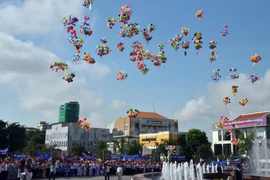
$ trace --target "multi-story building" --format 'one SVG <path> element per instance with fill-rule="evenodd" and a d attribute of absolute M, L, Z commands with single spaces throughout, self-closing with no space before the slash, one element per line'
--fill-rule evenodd
<path fill-rule="evenodd" d="M 60 106 L 59 111 L 59 122 L 65 122 L 63 123 L 70 122 L 77 122 L 79 119 L 80 106 L 78 102 L 68 102 L 70 103 L 65 103 L 65 104 Z"/>
<path fill-rule="evenodd" d="M 239 138 L 242 134 L 245 137 L 255 132 L 256 136 L 269 141 L 270 139 L 270 111 L 265 111 L 267 112 L 258 112 L 246 114 L 243 114 L 239 116 L 235 119 L 227 122 L 224 124 L 222 129 L 221 129 L 217 127 L 217 123 L 213 123 L 212 126 L 212 131 L 213 139 L 212 148 L 216 156 L 217 155 L 226 153 L 237 154 L 238 152 L 238 146 L 233 145 L 231 142 L 232 138 Z M 235 129 L 235 133 L 233 137 L 230 134 L 229 129 L 233 129 L 233 125 Z"/>
<path fill-rule="evenodd" d="M 161 115 L 154 112 L 139 112 L 135 118 L 124 117 L 116 119 L 115 122 L 114 128 L 118 130 L 118 131 L 122 131 L 126 136 L 139 137 L 140 134 L 151 133 L 156 133 L 164 131 L 174 132 L 178 132 L 178 120 L 170 119 L 167 118 Z"/>
<path fill-rule="evenodd" d="M 37 130 L 38 129 L 41 131 L 45 131 L 47 129 L 48 123 L 45 121 L 40 121 L 37 126 Z"/>
<path fill-rule="evenodd" d="M 79 126 L 77 123 L 55 123 L 49 125 L 46 131 L 46 135 L 45 144 L 50 145 L 54 145 L 57 149 L 61 149 L 62 150 L 62 154 L 63 156 L 68 155 L 70 151 L 73 146 L 84 146 L 87 151 L 92 153 L 95 149 L 95 148 L 99 141 L 110 142 L 112 141 L 112 134 L 110 134 L 109 129 L 99 128 L 91 128 L 89 132 Z"/>
<path fill-rule="evenodd" d="M 166 142 L 172 142 L 174 146 L 175 145 L 180 146 L 179 139 L 182 136 L 186 134 L 183 132 L 172 132 L 166 131 L 164 132 L 153 133 L 141 134 L 139 136 L 139 141 L 141 145 L 145 146 L 150 149 L 156 149 L 157 146 Z"/>

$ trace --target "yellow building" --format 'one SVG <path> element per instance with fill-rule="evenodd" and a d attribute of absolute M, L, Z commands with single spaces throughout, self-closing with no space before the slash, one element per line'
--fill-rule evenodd
<path fill-rule="evenodd" d="M 172 132 L 166 131 L 164 132 L 154 133 L 140 134 L 139 137 L 140 144 L 150 149 L 156 149 L 156 147 L 160 144 L 162 144 L 166 142 L 166 141 L 173 142 L 175 143 L 172 145 L 176 145 L 178 146 L 180 145 L 179 141 L 178 141 L 181 136 L 185 134 L 186 133 L 178 132 Z"/>

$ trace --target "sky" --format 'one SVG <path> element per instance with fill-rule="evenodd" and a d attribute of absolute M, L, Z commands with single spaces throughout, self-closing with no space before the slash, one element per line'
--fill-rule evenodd
<path fill-rule="evenodd" d="M 0 118 L 12 122 L 18 122 L 30 127 L 35 127 L 39 121 L 58 122 L 59 105 L 72 101 L 79 101 L 81 106 L 80 118 L 86 117 L 93 127 L 104 127 L 119 117 L 124 117 L 128 108 L 135 108 L 141 111 L 154 111 L 169 118 L 179 119 L 179 131 L 187 131 L 191 128 L 198 128 L 206 132 L 211 141 L 211 123 L 219 121 L 220 116 L 226 116 L 232 119 L 241 114 L 270 109 L 269 93 L 270 85 L 269 55 L 270 39 L 268 35 L 270 28 L 269 20 L 270 14 L 269 8 L 270 0 L 250 1 L 243 0 L 233 1 L 220 1 L 210 0 L 208 4 L 198 0 L 183 1 L 169 0 L 165 2 L 152 0 L 144 1 L 112 1 L 96 0 L 91 10 L 82 6 L 83 0 L 23 0 L 19 1 L 12 0 L 8 1 L 0 1 L 0 17 L 1 21 L 0 36 Z M 93 65 L 82 62 L 75 65 L 71 61 L 76 49 L 67 41 L 68 35 L 63 24 L 62 17 L 72 13 L 82 21 L 84 15 L 90 16 L 93 33 L 90 37 L 80 35 L 85 41 L 81 52 L 88 52 L 96 59 L 97 63 Z M 126 4 L 132 4 L 133 14 L 130 21 L 138 23 L 142 29 L 153 22 L 157 29 L 152 33 L 153 39 L 147 44 L 141 34 L 129 39 L 124 39 L 119 36 L 119 23 L 110 30 L 107 26 L 107 17 L 118 17 L 120 7 Z M 166 46 L 165 50 L 168 61 L 164 66 L 157 68 L 149 62 L 145 62 L 150 70 L 146 75 L 142 75 L 134 63 L 129 60 L 130 46 L 132 42 L 137 40 L 142 42 L 145 49 L 151 50 L 154 54 L 158 52 L 157 44 L 162 41 Z M 170 47 L 168 40 L 176 34 L 181 33 L 181 27 L 189 27 L 191 34 L 183 39 L 191 41 L 194 32 L 202 32 L 204 45 L 198 56 L 192 43 L 186 57 L 182 49 L 175 51 Z M 62 61 L 70 64 L 70 71 L 75 72 L 76 76 L 73 82 L 69 84 L 62 79 L 64 73 L 51 71 L 49 66 L 57 61 Z M 106 44 L 113 50 L 110 54 L 101 58 L 95 54 L 95 48 L 100 42 L 101 36 L 106 38 L 110 41 Z M 210 52 L 208 44 L 211 39 L 217 41 L 218 60 L 212 63 L 208 59 Z M 247 82 L 249 73 L 257 73 L 262 79 L 253 85 Z M 229 79 L 229 68 L 237 68 L 240 75 L 238 80 Z M 210 80 L 215 68 L 221 69 L 221 80 L 217 82 Z M 128 75 L 128 79 L 121 81 L 116 81 L 117 70 L 124 70 Z M 249 57 L 257 53 L 263 58 L 257 65 L 253 66 Z M 224 24 L 228 24 L 229 36 L 223 37 L 220 33 Z M 239 85 L 239 92 L 235 97 L 231 92 L 231 85 Z M 222 96 L 227 96 L 231 97 L 231 103 L 226 106 L 222 103 Z M 115 46 L 122 41 L 125 45 L 125 52 L 120 52 Z M 244 107 L 239 106 L 239 102 L 242 98 L 249 98 L 249 103 Z M 195 14 L 198 9 L 202 9 L 204 13 L 202 19 L 195 18 Z"/>

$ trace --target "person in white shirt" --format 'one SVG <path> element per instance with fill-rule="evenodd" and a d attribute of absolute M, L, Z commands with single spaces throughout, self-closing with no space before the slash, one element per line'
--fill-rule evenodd
<path fill-rule="evenodd" d="M 49 180 L 51 180 L 52 177 L 53 179 L 54 180 L 55 180 L 56 168 L 55 161 L 53 162 L 52 163 L 50 167 L 50 171 Z"/>
<path fill-rule="evenodd" d="M 118 180 L 122 180 L 123 170 L 122 165 L 119 164 L 117 168 L 116 174 L 118 175 Z"/>

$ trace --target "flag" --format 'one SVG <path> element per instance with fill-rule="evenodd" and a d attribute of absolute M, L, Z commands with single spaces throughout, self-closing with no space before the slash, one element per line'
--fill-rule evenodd
<path fill-rule="evenodd" d="M 142 156 L 147 155 L 151 155 L 152 154 L 152 150 L 148 148 L 145 146 L 144 145 L 142 152 Z"/>

